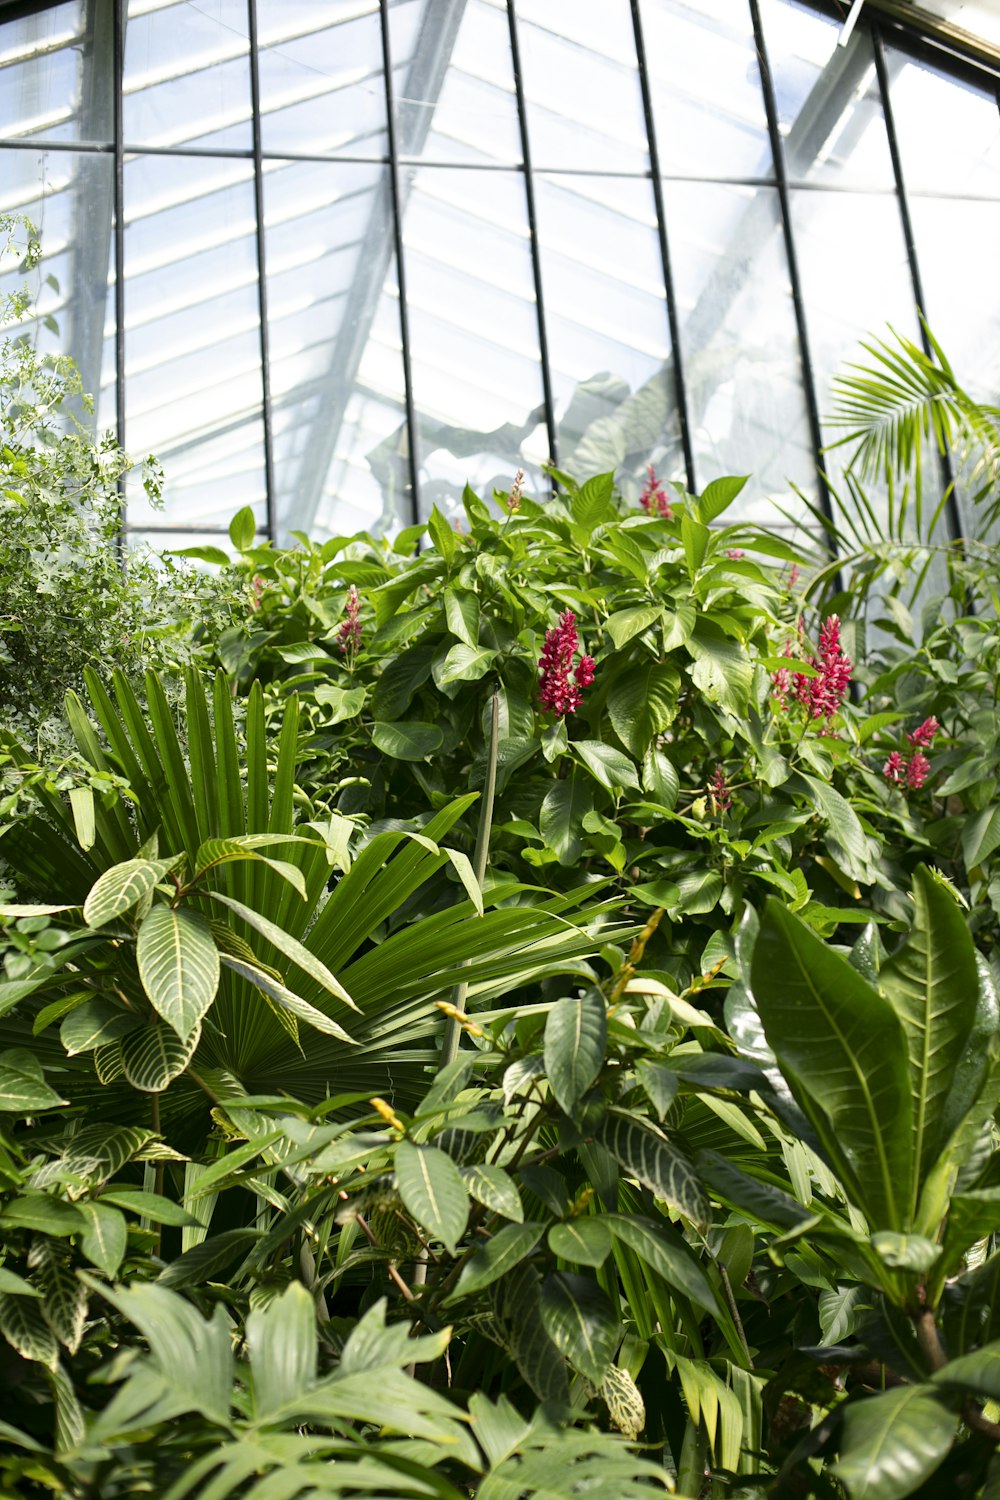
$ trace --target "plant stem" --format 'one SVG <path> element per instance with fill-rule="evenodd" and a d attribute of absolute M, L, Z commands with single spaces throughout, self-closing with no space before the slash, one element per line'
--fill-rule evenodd
<path fill-rule="evenodd" d="M 495 686 L 492 694 L 491 725 L 485 780 L 481 801 L 480 818 L 474 855 L 474 874 L 481 893 L 482 891 L 488 857 L 495 797 L 499 735 L 499 687 Z M 441 1066 L 446 1066 L 456 1058 L 460 1040 L 460 1023 L 453 1017 L 448 1016 L 442 1041 Z M 456 1010 L 463 1011 L 468 991 L 468 982 L 462 981 L 455 986 L 452 996 L 452 1003 Z"/>

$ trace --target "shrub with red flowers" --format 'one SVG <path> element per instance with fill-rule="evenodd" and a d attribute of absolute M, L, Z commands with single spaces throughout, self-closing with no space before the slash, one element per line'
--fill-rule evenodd
<path fill-rule="evenodd" d="M 781 667 L 771 675 L 774 695 L 782 711 L 787 710 L 787 700 L 789 693 L 803 709 L 808 720 L 825 720 L 827 727 L 839 711 L 849 687 L 854 666 L 841 645 L 839 616 L 833 614 L 828 617 L 821 628 L 818 655 L 811 655 L 812 676 Z M 793 653 L 791 642 L 786 642 L 782 654 L 791 658 Z M 805 640 L 801 619 L 798 624 L 800 644 Z"/>
<path fill-rule="evenodd" d="M 341 653 L 353 656 L 360 647 L 362 632 L 362 626 L 360 620 L 360 600 L 356 586 L 352 584 L 349 589 L 345 610 L 345 618 L 339 629 L 338 636 Z"/>
<path fill-rule="evenodd" d="M 541 708 L 563 717 L 574 712 L 581 706 L 582 690 L 590 686 L 594 678 L 595 661 L 591 657 L 583 653 L 574 669 L 574 660 L 580 645 L 574 614 L 567 610 L 560 618 L 557 626 L 546 632 L 539 663 L 539 678 L 538 697 Z"/>
<path fill-rule="evenodd" d="M 890 784 L 904 790 L 918 790 L 924 786 L 931 769 L 930 761 L 922 751 L 930 747 L 940 728 L 938 721 L 933 715 L 918 726 L 916 730 L 907 733 L 906 737 L 912 752 L 907 760 L 899 750 L 892 750 L 883 767 L 883 775 Z"/>
<path fill-rule="evenodd" d="M 658 480 L 654 466 L 650 463 L 647 467 L 647 478 L 640 496 L 640 504 L 647 513 L 657 515 L 666 520 L 672 519 L 673 513 L 669 498 L 662 482 Z"/>

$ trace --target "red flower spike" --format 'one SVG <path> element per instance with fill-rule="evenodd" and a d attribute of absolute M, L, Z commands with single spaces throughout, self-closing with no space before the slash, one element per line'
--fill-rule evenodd
<path fill-rule="evenodd" d="M 918 790 L 923 786 L 931 769 L 929 760 L 921 751 L 917 751 L 910 760 L 906 773 L 907 786 L 911 789 Z"/>
<path fill-rule="evenodd" d="M 654 466 L 651 464 L 647 466 L 647 480 L 640 496 L 640 503 L 645 511 L 649 514 L 658 514 L 662 519 L 671 520 L 673 513 L 668 496 L 662 484 L 657 478 Z"/>
<path fill-rule="evenodd" d="M 360 613 L 360 601 L 356 586 L 351 584 L 345 608 L 346 619 L 341 624 L 338 634 L 341 652 L 346 654 L 349 652 L 353 655 L 359 648 L 361 643 L 362 627 L 359 617 Z"/>
<path fill-rule="evenodd" d="M 923 722 L 915 731 L 907 734 L 907 739 L 912 747 L 920 749 L 929 748 L 940 729 L 939 722 L 932 716 Z"/>
<path fill-rule="evenodd" d="M 562 717 L 577 711 L 582 701 L 582 690 L 593 682 L 595 666 L 594 658 L 583 655 L 574 670 L 574 659 L 580 644 L 573 613 L 567 610 L 560 618 L 557 626 L 546 633 L 539 661 L 539 703 L 542 708 Z"/>
<path fill-rule="evenodd" d="M 894 750 L 890 754 L 883 767 L 883 773 L 888 782 L 894 785 L 901 786 L 906 770 L 906 766 L 899 751 Z"/>
<path fill-rule="evenodd" d="M 716 810 L 721 813 L 729 810 L 732 804 L 732 796 L 725 771 L 722 766 L 717 766 L 709 783 L 709 791 Z"/>

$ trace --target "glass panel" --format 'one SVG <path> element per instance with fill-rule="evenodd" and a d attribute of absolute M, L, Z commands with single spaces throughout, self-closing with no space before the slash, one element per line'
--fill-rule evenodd
<path fill-rule="evenodd" d="M 821 15 L 798 0 L 759 0 L 789 180 L 828 186 L 875 186 L 894 189 L 894 177 L 874 63 L 871 40 L 863 25 L 856 28 L 846 48 L 837 44 L 843 23 Z"/>
<path fill-rule="evenodd" d="M 20 326 L 42 353 L 69 353 L 79 366 L 84 390 L 94 395 L 98 413 L 92 418 L 81 408 L 75 413 L 91 426 L 114 427 L 114 303 L 108 287 L 108 266 L 112 251 L 113 195 L 113 158 L 104 154 L 9 149 L 0 152 L 0 211 L 26 214 L 40 231 L 43 258 L 39 269 L 28 278 L 27 287 L 34 299 L 33 316 Z M 23 284 L 14 262 L 0 268 L 0 292 L 11 293 Z"/>
<path fill-rule="evenodd" d="M 811 353 L 822 419 L 830 409 L 831 377 L 844 370 L 845 362 L 863 357 L 859 342 L 870 335 L 883 336 L 887 322 L 909 338 L 919 335 L 897 199 L 874 194 L 826 193 L 799 190 L 792 193 L 792 216 L 798 264 L 805 302 Z M 825 432 L 828 443 L 841 434 L 827 425 Z M 834 470 L 840 461 L 836 453 L 827 456 Z"/>
<path fill-rule="evenodd" d="M 385 530 L 411 519 L 402 361 L 389 180 L 385 167 L 353 164 L 284 163 L 267 173 L 265 185 L 269 336 L 276 503 L 282 533 L 296 528 L 314 535 L 349 534 L 361 529 Z"/>
<path fill-rule="evenodd" d="M 226 524 L 235 510 L 250 503 L 263 518 L 265 490 L 257 276 L 252 164 L 245 161 L 158 157 L 137 157 L 125 166 L 126 440 L 131 453 L 156 453 L 166 469 L 165 513 L 151 512 L 142 495 L 129 493 L 130 524 Z"/>
<path fill-rule="evenodd" d="M 569 169 L 643 172 L 648 168 L 648 151 L 629 0 L 578 0 L 570 6 L 562 0 L 519 0 L 517 7 L 518 38 L 530 134 L 532 162 L 535 169 Z"/>
<path fill-rule="evenodd" d="M 317 156 L 338 152 L 381 155 L 386 154 L 386 108 L 382 61 L 381 27 L 377 0 L 257 0 L 262 143 L 265 150 L 301 152 Z"/>
<path fill-rule="evenodd" d="M 684 474 L 674 404 L 669 331 L 652 187 L 647 179 L 538 176 L 535 185 L 547 333 L 558 428 L 560 465 L 579 476 L 617 469 L 625 496 L 638 499 L 645 465 L 654 460 L 665 476 Z"/>
<path fill-rule="evenodd" d="M 518 164 L 522 158 L 506 9 L 503 0 L 394 0 L 389 9 L 398 152 L 403 156 L 443 162 Z"/>
<path fill-rule="evenodd" d="M 892 108 L 902 164 L 904 182 L 908 192 L 966 193 L 1000 198 L 1000 111 L 995 97 L 913 59 L 895 49 L 888 49 L 887 58 Z"/>
<path fill-rule="evenodd" d="M 701 176 L 773 177 L 773 167 L 749 5 L 728 0 L 642 0 L 641 13 L 661 172 Z"/>
<path fill-rule="evenodd" d="M 127 145 L 165 147 L 196 144 L 203 147 L 252 148 L 247 0 L 129 0 L 125 39 L 124 96 L 124 137 Z"/>
<path fill-rule="evenodd" d="M 432 504 L 459 513 L 458 504 L 466 479 L 487 498 L 495 486 L 506 489 L 518 466 L 530 471 L 529 487 L 539 494 L 547 488 L 536 467 L 548 457 L 534 293 L 523 180 L 519 174 L 424 168 L 409 174 L 404 231 L 412 376 L 416 409 L 421 514 L 428 513 Z"/>
<path fill-rule="evenodd" d="M 15 139 L 37 136 L 64 141 L 110 141 L 112 128 L 111 87 L 111 0 L 98 0 L 85 8 L 81 0 L 72 0 L 15 18 L 0 20 L 0 138 Z M 100 79 L 95 77 L 95 56 L 102 66 Z"/>
<path fill-rule="evenodd" d="M 789 482 L 815 495 L 815 466 L 802 381 L 801 362 L 777 194 L 775 189 L 668 183 L 664 189 L 692 438 L 699 489 L 719 475 L 750 473 L 751 479 L 727 517 L 747 516 L 774 524 L 781 519 L 764 496 L 794 512 L 803 509 Z"/>
<path fill-rule="evenodd" d="M 1000 202 L 914 197 L 909 204 L 931 330 L 942 346 L 960 383 L 977 399 L 995 404 L 1000 386 L 1000 287 L 997 280 L 997 251 L 1000 244 Z M 961 269 L 957 274 L 955 246 L 961 246 Z"/>

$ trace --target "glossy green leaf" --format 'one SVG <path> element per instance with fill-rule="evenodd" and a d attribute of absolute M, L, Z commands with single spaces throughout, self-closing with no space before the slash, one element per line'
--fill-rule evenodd
<path fill-rule="evenodd" d="M 122 1007 L 102 998 L 94 998 L 77 1007 L 63 1021 L 60 1028 L 60 1039 L 68 1055 L 73 1056 L 87 1052 L 123 1037 L 141 1024 L 137 1016 Z"/>
<path fill-rule="evenodd" d="M 452 646 L 440 664 L 433 669 L 434 682 L 440 689 L 454 682 L 476 681 L 482 678 L 489 670 L 496 658 L 496 652 L 480 647 L 474 647 L 460 642 Z"/>
<path fill-rule="evenodd" d="M 219 953 L 210 933 L 208 919 L 200 913 L 158 902 L 143 919 L 138 930 L 136 956 L 141 981 L 153 1008 L 184 1042 L 194 1032 L 214 1001 L 218 988 L 220 973 Z"/>
<path fill-rule="evenodd" d="M 524 1210 L 515 1180 L 501 1167 L 488 1163 L 478 1163 L 460 1167 L 460 1174 L 467 1191 L 474 1200 L 504 1218 L 517 1223 L 523 1222 Z"/>
<path fill-rule="evenodd" d="M 643 632 L 662 617 L 663 612 L 661 606 L 633 606 L 616 612 L 607 619 L 604 627 L 610 636 L 616 648 L 620 650 L 632 639 Z"/>
<path fill-rule="evenodd" d="M 266 971 L 254 964 L 245 963 L 224 953 L 221 959 L 223 965 L 247 980 L 272 1002 L 297 1019 L 304 1021 L 315 1030 L 349 1044 L 353 1044 L 353 1038 L 338 1023 L 277 981 Z"/>
<path fill-rule="evenodd" d="M 598 741 L 581 741 L 572 741 L 571 747 L 594 778 L 610 791 L 621 789 L 639 789 L 638 775 L 632 761 L 621 752 Z"/>
<path fill-rule="evenodd" d="M 405 1207 L 422 1227 L 454 1254 L 468 1221 L 468 1195 L 457 1166 L 443 1151 L 431 1146 L 415 1146 L 403 1140 L 396 1149 L 395 1161 L 399 1191 Z"/>
<path fill-rule="evenodd" d="M 158 1022 L 132 1032 L 118 1043 L 109 1044 L 120 1049 L 121 1067 L 129 1082 L 142 1091 L 156 1093 L 160 1092 L 185 1070 L 198 1045 L 201 1033 L 199 1026 L 183 1041 L 166 1023 Z M 101 1053 L 102 1049 L 95 1056 L 95 1060 Z"/>
<path fill-rule="evenodd" d="M 903 1026 L 890 1002 L 863 979 L 849 963 L 774 899 L 768 898 L 751 966 L 753 991 L 765 1034 L 795 1097 L 873 1228 L 902 1229 L 911 1199 L 913 1168 L 909 1062 Z"/>
<path fill-rule="evenodd" d="M 109 1204 L 118 1208 L 128 1209 L 156 1223 L 174 1226 L 195 1225 L 200 1222 L 179 1205 L 160 1194 L 146 1190 L 114 1187 L 104 1190 L 99 1201 L 103 1205 Z"/>
<path fill-rule="evenodd" d="M 30 1052 L 20 1048 L 0 1053 L 0 1112 L 30 1115 L 64 1105 L 66 1101 L 44 1081 L 42 1069 Z"/>
<path fill-rule="evenodd" d="M 743 716 L 746 712 L 753 681 L 753 665 L 746 652 L 738 643 L 720 634 L 716 635 L 705 630 L 692 634 L 685 646 L 692 659 L 691 676 L 694 683 L 705 695 L 709 702 L 716 703 L 734 715 Z"/>
<path fill-rule="evenodd" d="M 532 1251 L 544 1233 L 544 1225 L 529 1222 L 507 1224 L 475 1249 L 463 1266 L 454 1291 L 448 1300 L 453 1300 L 480 1290 L 504 1277 Z"/>
<path fill-rule="evenodd" d="M 27 1228 L 42 1234 L 66 1236 L 80 1232 L 84 1224 L 78 1207 L 62 1199 L 45 1193 L 29 1191 L 7 1203 L 0 1213 L 0 1228 Z"/>
<path fill-rule="evenodd" d="M 933 1381 L 937 1385 L 969 1392 L 978 1399 L 988 1398 L 994 1401 L 1000 1400 L 1000 1339 L 984 1345 L 980 1348 L 950 1361 L 934 1375 Z"/>
<path fill-rule="evenodd" d="M 329 710 L 322 720 L 324 727 L 330 727 L 357 717 L 362 711 L 366 697 L 366 690 L 364 686 L 348 689 L 329 684 L 318 684 L 313 693 L 316 702 Z"/>
<path fill-rule="evenodd" d="M 614 1237 L 633 1252 L 670 1287 L 677 1290 L 710 1315 L 718 1314 L 718 1305 L 712 1288 L 700 1264 L 682 1237 L 665 1221 L 658 1222 L 636 1215 L 609 1214 L 605 1216 Z"/>
<path fill-rule="evenodd" d="M 541 1318 L 546 1332 L 556 1347 L 584 1377 L 599 1386 L 603 1380 L 622 1335 L 620 1323 L 605 1293 L 591 1278 L 565 1272 L 555 1272 L 548 1275 L 543 1282 L 540 1293 Z"/>
<path fill-rule="evenodd" d="M 136 858 L 114 866 L 100 877 L 89 892 L 83 907 L 84 918 L 90 927 L 98 928 L 129 911 L 153 891 L 156 885 L 162 880 L 166 867 L 161 861 Z"/>
<path fill-rule="evenodd" d="M 253 546 L 256 536 L 256 520 L 253 508 L 248 505 L 241 508 L 233 517 L 228 527 L 230 540 L 238 552 L 244 552 Z"/>
<path fill-rule="evenodd" d="M 614 1108 L 606 1115 L 598 1133 L 598 1139 L 618 1162 L 626 1173 L 634 1177 L 657 1196 L 698 1225 L 707 1225 L 709 1210 L 708 1198 L 692 1163 L 655 1125 Z"/>
<path fill-rule="evenodd" d="M 928 1385 L 900 1387 L 869 1398 L 850 1402 L 845 1409 L 840 1441 L 840 1458 L 834 1469 L 852 1500 L 903 1500 L 934 1474 L 951 1447 L 958 1425 L 958 1416 L 939 1400 Z"/>
<path fill-rule="evenodd" d="M 742 491 L 748 481 L 749 476 L 724 476 L 710 482 L 701 493 L 697 503 L 698 519 L 707 524 L 713 521 L 728 508 Z"/>
<path fill-rule="evenodd" d="M 548 1245 L 553 1254 L 573 1263 L 595 1267 L 602 1265 L 612 1249 L 612 1231 L 604 1216 L 585 1215 L 551 1226 L 548 1235 Z"/>
<path fill-rule="evenodd" d="M 58 1363 L 59 1349 L 55 1335 L 44 1319 L 37 1302 L 21 1296 L 11 1296 L 0 1292 L 0 1332 L 23 1358 L 43 1365 L 54 1371 Z"/>
<path fill-rule="evenodd" d="M 1000 806 L 993 805 L 969 817 L 962 831 L 961 841 L 966 867 L 971 870 L 984 863 L 1000 846 Z"/>
<path fill-rule="evenodd" d="M 946 1104 L 956 1068 L 976 1019 L 978 984 L 975 947 L 963 915 L 952 893 L 926 869 L 920 866 L 915 873 L 913 891 L 915 917 L 911 931 L 901 948 L 883 965 L 877 983 L 893 1005 L 904 1029 L 908 1050 L 912 1110 L 914 1175 L 912 1215 L 922 1180 L 942 1146 Z"/>
<path fill-rule="evenodd" d="M 440 747 L 443 741 L 443 733 L 437 725 L 411 720 L 394 722 L 376 721 L 372 727 L 372 741 L 376 748 L 392 758 L 407 761 L 421 761 Z"/>
<path fill-rule="evenodd" d="M 602 993 L 595 988 L 587 991 L 582 997 L 561 999 L 552 1007 L 546 1020 L 544 1035 L 544 1064 L 552 1093 L 565 1113 L 572 1117 L 580 1100 L 598 1076 L 604 1060 L 607 1028 L 606 1003 Z"/>
<path fill-rule="evenodd" d="M 315 1382 L 317 1360 L 316 1308 L 312 1297 L 300 1283 L 294 1281 L 266 1307 L 253 1310 L 247 1319 L 246 1334 L 253 1371 L 253 1403 L 255 1418 L 262 1420 L 283 1407 L 290 1407 Z"/>
<path fill-rule="evenodd" d="M 579 861 L 583 850 L 582 825 L 585 814 L 593 810 L 594 792 L 591 785 L 578 773 L 556 781 L 545 794 L 539 814 L 539 831 L 547 846 L 555 852 L 561 865 L 574 865 Z"/>
<path fill-rule="evenodd" d="M 675 717 L 681 681 L 680 675 L 671 663 L 642 662 L 627 670 L 614 673 L 607 697 L 607 710 L 616 734 L 633 756 L 641 759 L 653 741 L 669 727 Z"/>
<path fill-rule="evenodd" d="M 77 1205 L 86 1223 L 79 1244 L 84 1255 L 110 1279 L 117 1275 L 127 1247 L 127 1224 L 124 1216 L 118 1208 L 98 1201 L 88 1201 Z"/>

